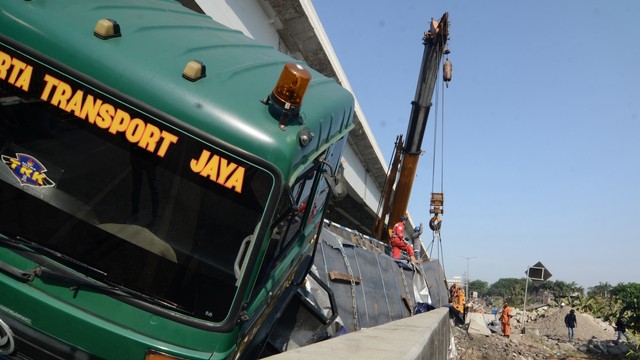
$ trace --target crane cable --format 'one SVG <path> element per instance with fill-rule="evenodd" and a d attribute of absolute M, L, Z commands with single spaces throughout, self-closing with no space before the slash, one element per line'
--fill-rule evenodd
<path fill-rule="evenodd" d="M 436 120 L 434 126 L 433 150 L 432 169 L 432 187 L 431 192 L 434 193 L 435 191 L 436 160 L 437 156 L 437 146 L 438 124 L 438 117 L 439 107 L 436 102 L 435 112 L 435 116 Z M 442 110 L 441 114 L 442 130 L 441 147 L 444 139 L 443 132 L 444 134 L 444 89 L 443 87 L 441 96 L 442 104 Z M 440 192 L 443 192 L 443 162 L 443 158 L 442 154 L 441 154 L 440 181 Z M 440 93 L 436 88 L 436 98 L 440 97 Z M 441 148 L 441 152 L 443 152 Z"/>
<path fill-rule="evenodd" d="M 445 84 L 448 89 L 448 83 L 451 79 L 451 72 L 452 68 L 448 56 L 449 51 L 444 52 L 447 54 L 446 59 L 443 65 L 442 91 L 442 96 L 440 96 L 440 91 L 436 87 L 436 100 L 435 117 L 436 121 L 434 125 L 433 151 L 432 168 L 432 198 L 436 192 L 436 169 L 438 149 L 437 147 L 438 135 L 438 119 L 440 118 L 441 125 L 440 136 L 440 194 L 444 194 L 444 106 Z M 437 243 L 437 255 L 440 260 L 444 275 L 446 280 L 444 257 L 442 245 L 441 228 L 441 222 L 440 213 L 436 212 L 429 222 L 429 226 L 433 232 L 433 237 L 429 249 L 429 254 L 433 250 L 433 246 Z M 439 109 L 441 107 L 440 116 L 438 116 Z M 438 100 L 442 102 L 438 107 Z M 433 205 L 433 197 L 430 204 Z"/>
<path fill-rule="evenodd" d="M 436 121 L 434 127 L 433 151 L 432 174 L 432 188 L 431 193 L 432 195 L 430 205 L 434 208 L 429 210 L 435 215 L 429 221 L 429 228 L 434 231 L 439 231 L 441 226 L 441 218 L 443 202 L 444 186 L 444 106 L 445 84 L 447 88 L 452 75 L 452 65 L 448 58 L 449 50 L 445 49 L 446 60 L 443 64 L 442 83 L 442 96 L 440 98 L 438 89 L 436 86 L 436 104 L 435 115 Z M 437 145 L 438 129 L 438 98 L 442 101 L 441 106 L 442 110 L 440 119 L 442 128 L 440 132 L 441 137 L 440 168 L 440 192 L 435 192 L 436 181 L 435 177 L 436 173 Z"/>

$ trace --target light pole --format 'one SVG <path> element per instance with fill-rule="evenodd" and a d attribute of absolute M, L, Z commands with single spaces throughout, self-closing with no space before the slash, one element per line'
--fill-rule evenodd
<path fill-rule="evenodd" d="M 466 299 L 467 297 L 467 303 L 470 296 L 468 287 L 469 285 L 469 260 L 472 259 L 477 258 L 475 257 L 467 257 L 459 256 L 462 258 L 467 260 L 466 282 L 465 295 Z"/>

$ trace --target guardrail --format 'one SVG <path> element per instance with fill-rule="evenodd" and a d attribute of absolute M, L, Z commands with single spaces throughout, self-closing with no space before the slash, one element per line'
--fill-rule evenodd
<path fill-rule="evenodd" d="M 317 343 L 268 357 L 274 360 L 321 360 L 332 359 L 367 360 L 382 359 L 409 360 L 426 359 L 431 360 L 448 359 L 451 341 L 451 327 L 449 319 L 449 308 L 443 307 L 431 311 L 391 322 L 374 327 L 364 329 Z"/>

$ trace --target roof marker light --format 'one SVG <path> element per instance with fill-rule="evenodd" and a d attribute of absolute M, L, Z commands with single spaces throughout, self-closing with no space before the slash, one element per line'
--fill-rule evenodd
<path fill-rule="evenodd" d="M 182 73 L 182 77 L 190 81 L 194 82 L 203 78 L 206 77 L 206 67 L 203 62 L 196 60 L 190 60 L 186 65 Z"/>
<path fill-rule="evenodd" d="M 294 63 L 285 64 L 278 80 L 271 94 L 261 102 L 269 105 L 269 110 L 272 115 L 279 120 L 279 126 L 282 130 L 286 129 L 287 123 L 290 118 L 298 119 L 303 99 L 311 78 L 311 74 L 301 65 Z"/>
<path fill-rule="evenodd" d="M 94 35 L 102 40 L 106 40 L 112 38 L 121 36 L 120 26 L 115 20 L 111 19 L 100 19 L 96 24 L 94 30 Z"/>

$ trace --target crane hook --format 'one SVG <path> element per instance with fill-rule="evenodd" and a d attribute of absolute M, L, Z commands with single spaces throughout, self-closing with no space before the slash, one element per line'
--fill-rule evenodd
<path fill-rule="evenodd" d="M 441 218 L 439 214 L 435 214 L 430 220 L 429 222 L 429 226 L 432 231 L 439 231 L 441 227 L 441 222 L 442 224 Z"/>

